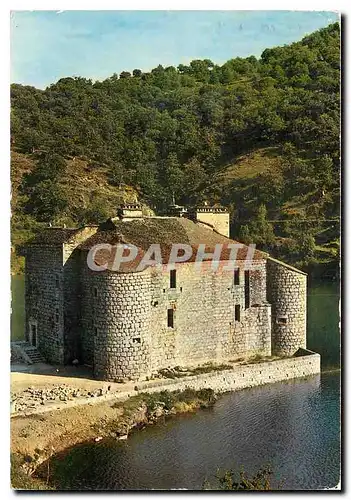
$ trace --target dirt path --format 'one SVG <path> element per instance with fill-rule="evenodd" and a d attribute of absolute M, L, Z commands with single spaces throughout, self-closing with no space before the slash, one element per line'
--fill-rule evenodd
<path fill-rule="evenodd" d="M 45 389 L 64 384 L 87 390 L 95 390 L 101 388 L 106 389 L 110 386 L 110 390 L 117 391 L 128 390 L 136 385 L 132 383 L 123 384 L 110 382 L 106 382 L 93 379 L 90 370 L 85 368 L 65 367 L 58 369 L 48 365 L 38 364 L 31 367 L 24 365 L 12 365 L 11 370 L 11 392 L 14 393 L 23 391 L 29 387 Z"/>
<path fill-rule="evenodd" d="M 11 419 L 11 451 L 20 454 L 33 456 L 36 449 L 44 450 L 54 448 L 55 453 L 68 447 L 83 441 L 92 440 L 99 436 L 98 428 L 106 423 L 119 417 L 122 411 L 119 407 L 118 409 L 112 407 L 113 402 L 104 402 L 102 403 L 93 405 L 89 404 L 77 407 L 73 407 L 39 415 L 21 416 Z"/>
<path fill-rule="evenodd" d="M 82 391 L 96 391 L 100 389 L 111 399 L 104 401 L 105 398 L 94 398 L 92 403 L 87 402 L 87 397 L 66 403 L 58 402 L 62 409 L 58 410 L 49 410 L 43 414 L 21 415 L 11 418 L 11 451 L 17 453 L 33 456 L 35 449 L 49 449 L 54 448 L 56 452 L 83 441 L 98 437 L 97 429 L 106 422 L 118 418 L 122 410 L 112 408 L 115 401 L 112 396 L 121 392 L 129 391 L 133 392 L 135 383 L 122 384 L 100 381 L 92 379 L 90 370 L 84 367 L 79 368 L 73 367 L 63 367 L 58 370 L 50 365 L 39 364 L 31 366 L 23 365 L 11 365 L 11 393 L 20 395 L 30 387 L 35 390 L 41 389 L 48 390 L 58 386 L 67 386 L 76 388 Z M 85 404 L 75 405 L 84 400 Z"/>

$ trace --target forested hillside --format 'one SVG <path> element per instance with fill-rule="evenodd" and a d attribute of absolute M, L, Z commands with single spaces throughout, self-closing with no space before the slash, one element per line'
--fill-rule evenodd
<path fill-rule="evenodd" d="M 79 77 L 62 79 L 43 90 L 16 84 L 11 85 L 12 114 L 11 118 L 13 241 L 14 245 L 28 237 L 42 223 L 72 223 L 95 222 L 111 215 L 118 200 L 137 198 L 161 213 L 175 196 L 177 203 L 221 203 L 230 207 L 232 215 L 232 236 L 247 242 L 256 242 L 259 247 L 300 266 L 316 263 L 337 261 L 339 245 L 339 195 L 340 173 L 339 147 L 340 111 L 340 34 L 337 22 L 289 46 L 266 49 L 258 60 L 254 57 L 231 59 L 221 66 L 209 60 L 194 60 L 188 66 L 158 67 L 146 74 L 138 69 L 95 82 Z"/>

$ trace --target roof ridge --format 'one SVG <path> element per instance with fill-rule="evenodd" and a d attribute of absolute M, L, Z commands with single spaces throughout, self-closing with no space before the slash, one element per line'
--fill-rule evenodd
<path fill-rule="evenodd" d="M 291 265 L 277 259 L 270 256 L 268 256 L 267 259 L 282 266 L 287 268 L 304 275 L 308 276 L 308 274 L 301 270 Z"/>

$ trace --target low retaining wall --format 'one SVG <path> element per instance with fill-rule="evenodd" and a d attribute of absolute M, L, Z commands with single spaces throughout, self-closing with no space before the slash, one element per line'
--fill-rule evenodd
<path fill-rule="evenodd" d="M 210 388 L 218 393 L 238 390 L 271 383 L 318 374 L 320 373 L 320 355 L 306 349 L 300 349 L 299 354 L 295 357 L 272 361 L 268 361 L 236 366 L 231 369 L 219 371 L 176 379 L 162 380 L 158 385 L 154 384 L 152 388 L 144 382 L 137 384 L 138 391 L 150 392 L 154 392 L 167 389 L 171 391 L 176 390 L 182 390 L 189 388 L 196 390 L 204 388 Z"/>
<path fill-rule="evenodd" d="M 121 391 L 94 398 L 77 399 L 60 403 L 56 403 L 20 413 L 13 411 L 10 417 L 39 414 L 61 409 L 88 404 L 97 404 L 109 401 L 123 401 L 142 392 L 152 393 L 167 390 L 172 391 L 190 388 L 196 390 L 204 388 L 211 388 L 217 393 L 229 392 L 277 382 L 319 374 L 320 370 L 320 355 L 306 349 L 300 349 L 295 357 L 271 361 L 267 361 L 235 366 L 231 369 L 211 372 L 204 374 L 183 377 L 176 379 L 163 379 L 137 383 L 134 390 L 125 390 L 121 387 Z"/>

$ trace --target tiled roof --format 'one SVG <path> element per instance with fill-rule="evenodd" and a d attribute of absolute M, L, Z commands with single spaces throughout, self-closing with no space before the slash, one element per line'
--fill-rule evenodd
<path fill-rule="evenodd" d="M 124 220 L 114 219 L 102 224 L 97 232 L 80 243 L 77 248 L 83 251 L 87 251 L 99 244 L 108 244 L 114 246 L 120 243 L 130 244 L 138 248 L 138 255 L 133 261 L 124 263 L 118 271 L 125 272 L 131 272 L 136 270 L 140 262 L 151 245 L 160 244 L 162 263 L 167 264 L 173 244 L 185 244 L 192 247 L 192 255 L 188 262 L 194 261 L 200 244 L 205 245 L 205 253 L 213 253 L 217 244 L 223 245 L 219 261 L 225 261 L 230 260 L 231 248 L 227 246 L 240 243 L 222 235 L 201 223 L 196 223 L 186 218 L 172 217 L 146 217 L 141 219 Z M 55 246 L 72 241 L 83 228 L 46 228 L 27 244 L 27 246 L 40 246 L 44 245 Z M 248 246 L 242 244 L 237 252 L 236 259 L 243 262 L 248 256 L 254 260 L 266 259 L 269 254 L 256 250 L 252 251 Z M 107 251 L 99 250 L 95 255 L 95 263 L 101 265 L 107 263 L 108 269 L 113 269 L 113 265 L 115 253 Z"/>
<path fill-rule="evenodd" d="M 79 248 L 86 251 L 99 244 L 105 244 L 116 245 L 120 243 L 131 244 L 138 248 L 138 255 L 132 262 L 123 263 L 119 270 L 125 272 L 135 270 L 151 244 L 160 244 L 162 263 L 168 263 L 171 250 L 174 243 L 191 245 L 193 252 L 189 262 L 194 261 L 200 244 L 206 244 L 205 253 L 213 253 L 217 244 L 223 244 L 220 260 L 225 261 L 230 259 L 231 248 L 227 246 L 240 243 L 230 239 L 209 228 L 185 218 L 167 217 L 151 217 L 142 219 L 136 219 L 128 221 L 113 221 L 114 229 L 100 230 L 81 244 Z M 236 259 L 243 261 L 249 256 L 254 260 L 266 259 L 268 255 L 255 249 L 252 256 L 248 247 L 242 244 L 237 253 Z M 95 256 L 95 262 L 100 265 L 107 263 L 109 269 L 112 269 L 115 253 L 100 249 Z"/>
<path fill-rule="evenodd" d="M 74 236 L 82 230 L 78 228 L 59 228 L 53 227 L 51 228 L 46 228 L 41 231 L 31 240 L 26 245 L 46 245 L 53 246 L 60 245 L 70 240 Z"/>

